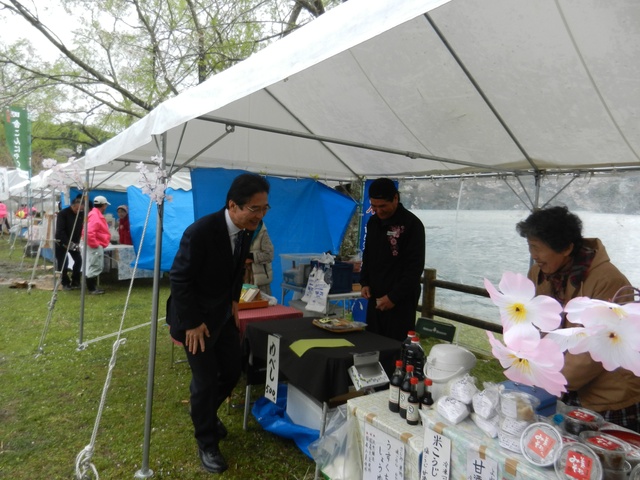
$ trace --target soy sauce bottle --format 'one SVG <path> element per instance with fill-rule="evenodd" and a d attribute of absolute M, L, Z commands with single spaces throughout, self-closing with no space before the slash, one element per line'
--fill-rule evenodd
<path fill-rule="evenodd" d="M 407 419 L 406 418 L 408 403 L 408 398 L 411 392 L 411 379 L 414 378 L 413 371 L 414 369 L 412 365 L 406 365 L 406 373 L 403 380 L 400 390 L 399 401 L 399 411 L 400 415 L 403 419 Z"/>
<path fill-rule="evenodd" d="M 390 380 L 389 389 L 389 409 L 391 412 L 398 413 L 399 409 L 400 390 L 404 377 L 404 373 L 402 367 L 403 365 L 402 360 L 397 360 L 395 370 Z"/>
<path fill-rule="evenodd" d="M 424 410 L 428 410 L 432 408 L 434 402 L 431 391 L 432 380 L 428 378 L 424 378 L 424 393 L 421 399 L 420 408 Z"/>
<path fill-rule="evenodd" d="M 420 417 L 419 413 L 420 405 L 420 399 L 418 395 L 418 385 L 419 379 L 416 377 L 412 377 L 410 381 L 411 385 L 411 389 L 410 394 L 408 398 L 408 402 L 406 416 L 407 423 L 410 425 L 418 425 Z"/>

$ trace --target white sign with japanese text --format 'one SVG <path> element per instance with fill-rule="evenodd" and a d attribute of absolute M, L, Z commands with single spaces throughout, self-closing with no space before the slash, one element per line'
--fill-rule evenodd
<path fill-rule="evenodd" d="M 451 463 L 451 442 L 449 438 L 432 430 L 425 426 L 424 435 L 421 472 L 420 476 L 420 480 L 448 480 L 450 477 Z"/>
<path fill-rule="evenodd" d="M 496 461 L 489 458 L 481 458 L 477 452 L 469 451 L 467 453 L 467 480 L 498 480 L 498 465 Z"/>
<path fill-rule="evenodd" d="M 264 397 L 276 404 L 277 400 L 279 367 L 279 349 L 280 345 L 279 342 L 280 338 L 275 335 L 269 335 L 267 347 L 267 364 L 266 371 L 265 392 Z"/>
<path fill-rule="evenodd" d="M 385 433 L 371 425 L 365 422 L 364 441 L 363 470 L 363 480 L 377 480 L 381 479 L 390 480 L 404 480 L 404 446 L 402 442 Z"/>

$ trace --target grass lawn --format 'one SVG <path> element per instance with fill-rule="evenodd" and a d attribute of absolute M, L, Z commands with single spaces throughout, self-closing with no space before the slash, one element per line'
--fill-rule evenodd
<path fill-rule="evenodd" d="M 74 479 L 76 456 L 90 443 L 116 336 L 104 337 L 119 330 L 130 282 L 116 280 L 109 274 L 102 275 L 101 284 L 107 293 L 101 296 L 86 295 L 82 330 L 80 324 L 80 291 L 59 291 L 55 299 L 44 287 L 53 283 L 50 271 L 39 265 L 35 272 L 42 288 L 10 288 L 12 282 L 30 280 L 34 259 L 22 256 L 23 243 L 18 242 L 12 252 L 6 236 L 0 239 L 0 477 L 7 480 Z M 121 336 L 127 340 L 118 348 L 117 357 L 95 441 L 92 461 L 102 479 L 131 479 L 142 465 L 150 332 L 148 324 L 129 331 Z M 171 364 L 171 344 L 164 321 L 159 321 L 156 345 L 155 379 L 149 466 L 154 472 L 153 478 L 189 480 L 210 477 L 200 466 L 188 410 L 190 372 L 187 364 Z M 242 431 L 243 409 L 222 407 L 220 414 L 229 431 L 229 436 L 220 446 L 230 466 L 223 479 L 313 479 L 315 464 L 298 449 L 294 442 L 267 432 L 250 415 L 248 431 Z M 123 325 L 125 329 L 149 323 L 152 307 L 152 279 L 135 281 Z M 480 359 L 474 373 L 480 381 L 504 379 L 496 361 Z M 230 402 L 239 406 L 244 400 L 244 383 L 241 379 Z M 163 278 L 160 291 L 160 316 L 164 317 L 164 303 L 168 295 L 168 281 Z M 480 332 L 476 330 L 468 335 L 477 340 Z M 185 353 L 176 348 L 175 355 L 182 358 Z M 78 349 L 80 337 L 87 347 Z M 36 356 L 42 340 L 42 353 Z M 253 388 L 258 396 L 261 388 Z"/>

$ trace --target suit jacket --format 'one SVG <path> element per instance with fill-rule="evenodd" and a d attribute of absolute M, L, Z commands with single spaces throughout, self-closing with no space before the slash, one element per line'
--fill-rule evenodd
<path fill-rule="evenodd" d="M 238 260 L 234 259 L 225 218 L 225 213 L 224 209 L 201 218 L 189 226 L 183 234 L 179 248 L 170 271 L 171 294 L 167 302 L 167 322 L 170 326 L 172 336 L 178 341 L 185 342 L 185 331 L 206 324 L 211 336 L 215 339 L 225 321 L 229 318 L 233 301 L 239 301 L 245 268 L 244 263 L 248 255 L 252 233 L 245 230 L 242 249 Z"/>

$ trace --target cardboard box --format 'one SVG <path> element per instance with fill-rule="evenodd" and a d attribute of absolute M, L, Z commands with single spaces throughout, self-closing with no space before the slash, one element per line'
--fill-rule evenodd
<path fill-rule="evenodd" d="M 349 368 L 348 373 L 357 391 L 367 388 L 381 386 L 389 383 L 389 379 L 387 375 L 379 361 L 379 352 L 371 352 L 358 354 L 354 354 L 354 365 Z"/>

